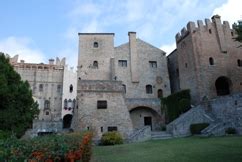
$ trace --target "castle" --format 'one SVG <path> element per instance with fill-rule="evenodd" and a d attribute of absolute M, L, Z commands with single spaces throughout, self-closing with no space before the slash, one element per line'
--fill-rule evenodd
<path fill-rule="evenodd" d="M 15 69 L 21 76 L 23 80 L 28 80 L 31 86 L 34 97 L 39 104 L 40 112 L 39 121 L 56 121 L 59 129 L 64 128 L 71 128 L 75 131 L 84 130 L 93 130 L 96 138 L 100 138 L 103 133 L 109 131 L 118 130 L 126 139 L 136 130 L 142 129 L 145 126 L 150 126 L 151 130 L 160 130 L 162 125 L 164 125 L 164 115 L 161 111 L 160 98 L 183 89 L 191 89 L 192 104 L 197 105 L 205 100 L 209 100 L 217 96 L 221 96 L 241 92 L 242 88 L 242 80 L 241 71 L 242 63 L 240 43 L 233 40 L 236 36 L 236 32 L 230 28 L 228 21 L 222 24 L 219 15 L 214 15 L 211 20 L 205 19 L 205 26 L 199 19 L 197 27 L 194 22 L 187 23 L 187 28 L 183 28 L 181 32 L 176 35 L 176 42 L 177 48 L 167 57 L 165 52 L 137 38 L 135 32 L 128 32 L 129 42 L 114 48 L 114 33 L 79 33 L 79 44 L 77 72 L 76 73 L 65 65 L 65 59 L 49 60 L 49 64 L 33 64 L 21 62 L 17 62 L 17 56 L 9 60 Z M 46 131 L 50 125 L 44 125 L 38 124 L 35 130 L 41 132 Z M 47 131 L 55 131 L 50 129 Z"/>

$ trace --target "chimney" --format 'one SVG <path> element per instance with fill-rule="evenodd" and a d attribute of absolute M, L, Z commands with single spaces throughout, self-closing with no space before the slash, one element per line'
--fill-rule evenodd
<path fill-rule="evenodd" d="M 54 59 L 49 59 L 49 65 L 53 65 L 54 63 Z"/>
<path fill-rule="evenodd" d="M 132 82 L 139 82 L 139 60 L 137 50 L 136 33 L 137 32 L 130 32 L 128 33 L 129 37 L 129 42 L 130 54 L 130 58 L 131 74 L 131 78 Z"/>

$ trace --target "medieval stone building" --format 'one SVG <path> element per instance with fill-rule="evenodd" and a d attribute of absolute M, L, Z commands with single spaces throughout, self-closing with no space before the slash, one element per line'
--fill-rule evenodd
<path fill-rule="evenodd" d="M 45 132 L 51 132 L 58 128 L 59 129 L 70 127 L 74 108 L 76 100 L 76 72 L 73 71 L 73 69 L 68 69 L 67 65 L 65 65 L 65 58 L 62 59 L 56 58 L 56 62 L 54 59 L 50 59 L 48 64 L 41 63 L 37 64 L 31 63 L 26 63 L 22 60 L 18 63 L 18 55 L 17 55 L 10 59 L 10 63 L 12 64 L 14 68 L 20 75 L 22 79 L 28 81 L 32 90 L 33 97 L 37 102 L 39 106 L 40 112 L 38 119 L 39 120 L 35 120 L 34 125 L 36 131 L 44 133 Z M 52 127 L 48 128 L 51 123 L 52 123 Z"/>
<path fill-rule="evenodd" d="M 212 21 L 209 19 L 205 19 L 205 26 L 201 20 L 198 20 L 197 25 L 193 22 L 187 23 L 187 28 L 183 28 L 176 36 L 176 41 L 177 49 L 172 52 L 168 57 L 168 63 L 172 93 L 183 89 L 190 89 L 192 98 L 194 104 L 197 104 L 201 102 L 204 97 L 210 99 L 217 96 L 226 95 L 242 91 L 242 48 L 237 48 L 240 44 L 233 39 L 236 35 L 235 31 L 231 29 L 227 21 L 221 23 L 220 16 L 216 15 L 212 17 Z"/>
<path fill-rule="evenodd" d="M 79 33 L 79 50 L 77 78 L 78 78 L 77 89 L 77 109 L 76 107 L 73 123 L 73 130 L 92 129 L 99 138 L 105 131 L 118 130 L 126 137 L 135 129 L 141 128 L 145 125 L 150 125 L 152 130 L 160 129 L 160 125 L 165 122 L 160 109 L 160 97 L 170 95 L 170 89 L 165 52 L 137 38 L 135 32 L 129 32 L 129 42 L 114 48 L 114 33 Z"/>

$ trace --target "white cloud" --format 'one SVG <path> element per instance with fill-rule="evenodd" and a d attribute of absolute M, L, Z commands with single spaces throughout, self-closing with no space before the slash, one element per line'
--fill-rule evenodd
<path fill-rule="evenodd" d="M 234 24 L 233 23 L 238 21 L 238 20 L 242 19 L 242 11 L 241 7 L 242 5 L 242 1 L 240 0 L 228 0 L 227 2 L 223 4 L 219 7 L 215 9 L 214 8 L 213 15 L 217 14 L 220 15 L 222 20 L 229 21 L 230 24 Z"/>
<path fill-rule="evenodd" d="M 45 55 L 39 49 L 31 47 L 32 46 L 34 46 L 34 42 L 31 39 L 27 38 L 8 37 L 8 38 L 0 40 L 0 51 L 8 54 L 12 57 L 18 54 L 19 56 L 19 60 L 25 60 L 25 62 L 32 63 L 37 63 L 44 62 L 45 60 Z"/>
<path fill-rule="evenodd" d="M 169 55 L 172 51 L 176 49 L 176 43 L 171 43 L 173 44 L 166 44 L 161 46 L 160 49 L 164 51 L 165 53 L 166 51 L 166 55 Z"/>

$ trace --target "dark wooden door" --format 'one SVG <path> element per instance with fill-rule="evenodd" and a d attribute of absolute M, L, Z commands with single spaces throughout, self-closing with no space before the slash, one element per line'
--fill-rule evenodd
<path fill-rule="evenodd" d="M 151 127 L 151 131 L 152 129 L 152 118 L 150 117 L 144 117 L 144 124 L 145 126 L 148 125 Z"/>

